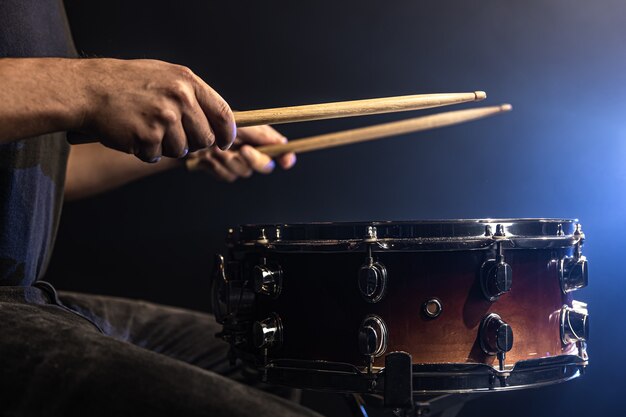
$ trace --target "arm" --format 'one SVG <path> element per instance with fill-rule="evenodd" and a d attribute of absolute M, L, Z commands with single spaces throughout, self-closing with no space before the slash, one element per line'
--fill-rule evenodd
<path fill-rule="evenodd" d="M 14 58 L 2 58 L 0 62 L 0 119 L 0 144 L 46 133 L 68 130 L 81 126 L 86 116 L 86 110 L 89 105 L 85 89 L 79 81 L 79 71 L 75 63 L 79 61 L 63 59 Z"/>
<path fill-rule="evenodd" d="M 152 60 L 78 59 L 44 58 L 1 58 L 0 66 L 0 143 L 6 143 L 28 137 L 56 131 L 77 130 L 99 137 L 105 146 L 127 153 L 134 154 L 145 162 L 157 162 L 162 156 L 181 157 L 188 152 L 209 147 L 215 142 L 221 149 L 227 149 L 235 138 L 234 118 L 227 103 L 202 80 L 185 67 Z"/>
<path fill-rule="evenodd" d="M 83 198 L 105 192 L 146 176 L 177 167 L 182 165 L 182 160 L 171 158 L 164 158 L 157 163 L 147 164 L 141 161 L 132 155 L 122 153 L 105 147 L 98 143 L 71 146 L 68 162 L 65 185 L 65 199 L 69 201 Z"/>
<path fill-rule="evenodd" d="M 94 142 L 95 144 L 76 145 L 71 147 L 65 185 L 65 200 L 75 200 L 107 191 L 143 177 L 184 165 L 182 159 L 164 158 L 156 164 L 145 164 L 133 156 L 114 151 Z M 258 126 L 239 129 L 234 149 L 223 151 L 215 147 L 190 154 L 189 158 L 197 161 L 197 167 L 211 174 L 219 180 L 231 182 L 240 177 L 250 177 L 254 171 L 265 174 L 272 172 L 275 164 L 268 156 L 257 151 L 251 145 L 259 146 L 286 142 L 286 138 L 268 126 Z M 295 163 L 295 154 L 287 154 L 277 158 L 278 164 L 284 169 L 290 169 Z"/>

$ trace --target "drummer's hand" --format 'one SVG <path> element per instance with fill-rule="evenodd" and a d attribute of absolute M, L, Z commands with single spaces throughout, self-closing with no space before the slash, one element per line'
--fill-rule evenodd
<path fill-rule="evenodd" d="M 275 162 L 267 155 L 256 150 L 256 146 L 286 143 L 288 139 L 269 126 L 254 126 L 237 129 L 237 135 L 233 147 L 229 150 L 223 151 L 215 147 L 189 154 L 187 164 L 195 170 L 204 170 L 210 173 L 218 179 L 223 181 L 232 182 L 241 177 L 250 177 L 255 171 L 264 174 L 270 174 L 275 167 Z M 296 163 L 296 156 L 292 152 L 276 158 L 276 162 L 284 169 L 289 169 Z"/>
<path fill-rule="evenodd" d="M 235 137 L 236 128 L 234 117 L 228 104 L 209 86 L 188 68 L 160 61 L 150 60 L 85 59 L 75 61 L 76 71 L 68 71 L 69 77 L 77 72 L 80 85 L 84 85 L 85 107 L 81 115 L 81 125 L 75 129 L 98 137 L 104 145 L 116 150 L 134 154 L 144 162 L 158 162 L 162 156 L 181 159 L 189 152 L 208 148 L 214 144 L 223 149 L 228 149 Z"/>

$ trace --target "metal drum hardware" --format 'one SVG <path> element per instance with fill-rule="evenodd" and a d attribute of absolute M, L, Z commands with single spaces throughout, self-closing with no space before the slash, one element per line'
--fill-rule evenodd
<path fill-rule="evenodd" d="M 443 308 L 441 301 L 437 298 L 430 298 L 422 304 L 422 310 L 426 317 L 433 319 L 439 317 L 442 312 Z"/>
<path fill-rule="evenodd" d="M 223 324 L 228 320 L 244 320 L 249 318 L 252 314 L 252 308 L 254 304 L 255 293 L 248 287 L 244 281 L 233 279 L 229 279 L 227 275 L 225 259 L 222 255 L 217 255 L 215 263 L 215 271 L 212 284 L 212 304 L 215 317 L 218 322 Z"/>
<path fill-rule="evenodd" d="M 370 303 L 376 303 L 382 300 L 385 294 L 387 286 L 387 271 L 384 265 L 379 262 L 374 262 L 372 255 L 371 246 L 368 245 L 366 262 L 359 268 L 358 275 L 358 288 L 363 298 Z"/>
<path fill-rule="evenodd" d="M 377 232 L 377 228 L 374 226 L 368 226 L 367 228 L 366 235 L 364 241 L 367 243 L 373 243 L 377 241 L 378 239 Z"/>
<path fill-rule="evenodd" d="M 581 229 L 579 224 L 577 224 L 574 234 L 578 239 L 574 248 L 574 256 L 563 258 L 560 262 L 560 266 L 559 270 L 561 287 L 563 292 L 567 293 L 586 287 L 588 284 L 588 262 L 585 256 L 582 255 L 582 246 L 584 242 L 584 234 Z"/>
<path fill-rule="evenodd" d="M 573 302 L 574 307 L 563 306 L 560 316 L 561 330 L 561 339 L 564 344 L 567 344 L 581 342 L 587 342 L 589 335 L 589 321 L 587 309 L 585 303 L 577 302 Z"/>
<path fill-rule="evenodd" d="M 278 347 L 282 343 L 283 337 L 283 329 L 282 322 L 279 316 L 275 313 L 264 320 L 254 322 L 252 329 L 253 345 L 258 348 Z"/>
<path fill-rule="evenodd" d="M 280 267 L 276 266 L 260 265 L 256 265 L 253 270 L 254 282 L 254 290 L 257 294 L 261 294 L 276 299 L 280 294 L 282 290 L 282 271 Z"/>
<path fill-rule="evenodd" d="M 576 219 L 461 219 L 453 220 L 242 225 L 229 231 L 227 261 L 218 259 L 212 287 L 215 316 L 224 327 L 219 336 L 231 345 L 232 357 L 253 368 L 266 382 L 300 388 L 383 396 L 388 407 L 411 408 L 411 395 L 417 408 L 420 396 L 475 393 L 536 387 L 580 377 L 588 363 L 586 344 L 590 327 L 586 305 L 572 300 L 572 291 L 586 286 L 588 278 L 587 261 L 580 251 L 585 237 Z"/>
<path fill-rule="evenodd" d="M 490 301 L 495 301 L 502 295 L 510 291 L 512 286 L 512 269 L 510 265 L 504 261 L 503 245 L 502 242 L 496 242 L 496 258 L 487 260 L 482 264 L 480 272 L 480 279 L 482 292 L 486 299 Z"/>
<path fill-rule="evenodd" d="M 387 327 L 383 320 L 378 316 L 374 315 L 370 315 L 363 320 L 359 330 L 359 348 L 362 354 L 368 356 L 379 357 L 386 351 L 387 345 Z"/>
<path fill-rule="evenodd" d="M 588 285 L 588 262 L 585 256 L 581 256 L 579 257 L 567 257 L 561 260 L 560 271 L 560 280 L 562 289 L 565 294 L 585 287 Z"/>
<path fill-rule="evenodd" d="M 497 355 L 500 370 L 504 370 L 504 362 L 506 353 L 512 349 L 513 345 L 513 332 L 510 325 L 503 321 L 498 314 L 492 313 L 482 319 L 479 332 L 479 337 L 481 348 L 487 355 Z"/>

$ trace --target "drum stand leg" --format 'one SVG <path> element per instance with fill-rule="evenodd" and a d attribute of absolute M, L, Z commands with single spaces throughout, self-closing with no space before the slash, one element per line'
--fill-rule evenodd
<path fill-rule="evenodd" d="M 416 398 L 414 410 L 405 410 L 404 416 L 431 417 L 456 417 L 463 407 L 465 403 L 476 398 L 483 394 L 447 394 L 420 400 Z"/>
<path fill-rule="evenodd" d="M 448 394 L 432 397 L 425 397 L 421 396 L 415 397 L 414 404 L 411 408 L 398 408 L 392 409 L 383 407 L 382 401 L 378 397 L 373 402 L 377 404 L 368 404 L 367 407 L 364 398 L 358 394 L 348 394 L 346 397 L 347 403 L 353 417 L 371 417 L 375 416 L 396 417 L 456 417 L 463 407 L 465 403 L 478 397 L 483 394 Z M 368 401 L 375 398 L 368 396 Z"/>

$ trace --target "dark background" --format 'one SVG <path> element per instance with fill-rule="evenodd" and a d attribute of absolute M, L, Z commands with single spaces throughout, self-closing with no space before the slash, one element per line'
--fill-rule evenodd
<path fill-rule="evenodd" d="M 416 93 L 485 90 L 489 96 L 485 104 L 513 103 L 514 112 L 470 124 L 301 156 L 295 169 L 223 185 L 204 175 L 173 171 L 137 182 L 109 194 L 66 205 L 48 279 L 60 288 L 141 298 L 203 310 L 209 309 L 208 283 L 213 253 L 221 251 L 227 227 L 242 223 L 505 217 L 579 217 L 587 237 L 584 253 L 591 262 L 590 286 L 575 295 L 591 305 L 590 365 L 584 378 L 568 383 L 534 390 L 488 395 L 469 404 L 461 415 L 502 416 L 623 415 L 625 326 L 621 321 L 626 284 L 622 279 L 626 197 L 626 47 L 626 4 L 623 0 L 431 1 L 243 1 L 67 0 L 67 11 L 78 48 L 84 55 L 161 59 L 187 65 L 221 93 L 234 108 L 245 109 Z M 279 128 L 292 139 L 407 116 L 392 115 L 287 125 Z M 330 396 L 314 402 L 319 409 L 341 411 Z"/>

